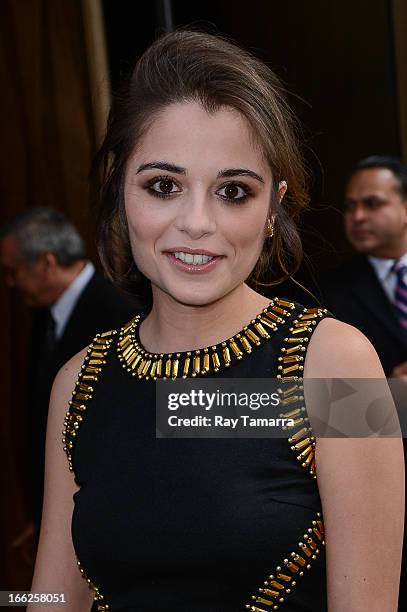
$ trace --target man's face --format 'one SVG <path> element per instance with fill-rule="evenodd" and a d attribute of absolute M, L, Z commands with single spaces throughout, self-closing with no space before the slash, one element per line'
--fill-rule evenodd
<path fill-rule="evenodd" d="M 11 288 L 16 288 L 21 294 L 26 304 L 33 307 L 44 307 L 50 305 L 47 297 L 49 293 L 48 290 L 49 283 L 46 268 L 41 258 L 37 262 L 31 263 L 23 260 L 20 255 L 17 242 L 13 236 L 6 236 L 0 243 L 0 263 L 4 276 L 6 284 Z"/>
<path fill-rule="evenodd" d="M 357 252 L 385 258 L 396 258 L 402 255 L 407 249 L 407 202 L 400 193 L 398 180 L 390 170 L 383 168 L 373 168 L 357 171 L 352 175 L 346 187 L 345 194 L 345 212 L 344 217 L 346 234 L 349 241 Z"/>

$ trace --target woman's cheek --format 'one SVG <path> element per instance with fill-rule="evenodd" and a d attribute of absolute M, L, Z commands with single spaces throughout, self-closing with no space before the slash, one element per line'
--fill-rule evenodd
<path fill-rule="evenodd" d="M 263 243 L 264 227 L 258 223 L 253 223 L 253 219 L 249 218 L 248 220 L 242 219 L 236 224 L 229 225 L 227 236 L 231 244 L 234 244 L 237 251 L 248 253 L 251 252 L 255 254 L 262 250 Z"/>
<path fill-rule="evenodd" d="M 150 276 L 157 264 L 155 259 L 160 255 L 157 243 L 162 235 L 163 228 L 154 224 L 154 220 L 149 217 L 144 217 L 141 215 L 138 219 L 129 221 L 129 229 L 130 243 L 134 261 L 139 270 L 147 276 Z"/>

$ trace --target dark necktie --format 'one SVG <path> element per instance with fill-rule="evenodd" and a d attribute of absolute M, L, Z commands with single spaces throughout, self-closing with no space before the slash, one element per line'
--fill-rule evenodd
<path fill-rule="evenodd" d="M 41 338 L 38 346 L 37 355 L 38 364 L 40 368 L 47 367 L 57 344 L 57 339 L 55 331 L 55 320 L 50 310 L 47 308 L 44 312 L 42 321 Z"/>
<path fill-rule="evenodd" d="M 43 326 L 43 335 L 42 346 L 40 351 L 43 362 L 46 362 L 50 356 L 51 356 L 55 349 L 57 341 L 56 332 L 56 324 L 51 312 L 48 308 L 44 313 Z"/>
<path fill-rule="evenodd" d="M 405 280 L 407 266 L 400 261 L 396 261 L 391 270 L 397 275 L 397 281 L 393 304 L 396 311 L 396 314 L 403 329 L 407 331 L 407 284 Z"/>
<path fill-rule="evenodd" d="M 37 392 L 43 394 L 45 398 L 44 403 L 48 405 L 50 386 L 53 379 L 56 373 L 53 367 L 53 362 L 57 341 L 55 330 L 56 326 L 55 321 L 49 309 L 47 309 L 42 313 L 37 342 L 35 345 L 35 359 L 33 365 L 33 374 L 35 377 L 35 383 L 37 387 Z"/>

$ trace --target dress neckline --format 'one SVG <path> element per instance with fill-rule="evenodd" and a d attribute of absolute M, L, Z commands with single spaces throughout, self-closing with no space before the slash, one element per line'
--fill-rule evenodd
<path fill-rule="evenodd" d="M 148 313 L 136 315 L 131 321 L 121 328 L 117 345 L 119 359 L 123 366 L 132 376 L 149 380 L 187 378 L 214 374 L 245 358 L 265 342 L 269 341 L 274 333 L 291 315 L 295 308 L 295 303 L 274 297 L 269 304 L 238 332 L 232 336 L 214 345 L 210 345 L 194 350 L 169 353 L 152 353 L 146 350 L 140 341 L 139 332 L 139 325 Z"/>

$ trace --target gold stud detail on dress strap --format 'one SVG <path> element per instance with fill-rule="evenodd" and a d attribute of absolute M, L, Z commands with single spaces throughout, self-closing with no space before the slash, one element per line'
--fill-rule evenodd
<path fill-rule="evenodd" d="M 298 551 L 293 551 L 290 553 L 291 561 L 288 557 L 283 560 L 285 571 L 282 571 L 282 567 L 278 565 L 274 573 L 269 576 L 268 580 L 264 581 L 263 586 L 258 589 L 259 595 L 252 595 L 251 598 L 255 603 L 267 607 L 268 610 L 275 609 L 274 606 L 283 603 L 297 585 L 297 576 L 300 580 L 304 575 L 304 569 L 308 571 L 311 567 L 311 561 L 315 561 L 320 551 L 317 547 L 311 549 L 308 542 L 313 539 L 305 533 L 304 540 L 308 543 L 298 542 Z M 312 529 L 317 525 L 319 520 L 323 525 L 321 515 L 318 511 L 316 520 L 311 521 L 313 526 L 306 531 L 313 533 Z M 246 610 L 265 610 L 249 604 L 246 604 Z M 321 533 L 320 529 L 317 530 Z"/>
<path fill-rule="evenodd" d="M 278 306 L 273 305 L 271 308 L 272 308 L 272 310 L 276 312 L 282 314 L 280 315 L 286 316 L 290 314 L 287 310 Z"/>
<path fill-rule="evenodd" d="M 268 321 L 263 317 L 261 317 L 260 320 L 262 324 L 271 329 L 274 331 L 278 328 L 277 327 L 274 323 Z"/>
<path fill-rule="evenodd" d="M 253 342 L 258 346 L 259 344 L 260 346 L 260 339 L 255 332 L 248 328 L 244 330 L 245 335 Z"/>
<path fill-rule="evenodd" d="M 289 301 L 283 300 L 279 298 L 275 298 L 277 299 L 275 300 L 277 304 L 286 308 L 288 308 L 292 311 L 295 307 L 295 303 Z"/>
<path fill-rule="evenodd" d="M 311 438 L 307 437 L 309 438 L 305 438 L 296 444 L 291 446 L 291 450 L 297 451 L 302 449 L 307 446 L 309 446 L 311 442 Z"/>
<path fill-rule="evenodd" d="M 298 417 L 301 413 L 305 412 L 305 408 L 303 407 L 298 407 L 288 412 L 280 413 L 280 418 L 288 419 L 292 419 Z"/>
<path fill-rule="evenodd" d="M 266 316 L 270 318 L 273 322 L 279 323 L 283 322 L 283 321 L 282 317 L 279 316 L 272 312 L 268 311 L 264 313 L 266 314 Z"/>
<path fill-rule="evenodd" d="M 300 345 L 293 346 L 295 347 L 287 348 L 284 347 L 280 350 L 284 353 L 282 354 L 288 355 L 294 352 L 301 351 L 299 352 L 303 352 L 307 349 L 305 347 L 299 344 Z"/>
<path fill-rule="evenodd" d="M 87 381 L 97 382 L 103 366 L 106 364 L 106 358 L 116 332 L 113 330 L 101 334 L 97 334 L 92 342 L 89 346 L 76 383 L 72 395 L 72 400 L 68 401 L 69 407 L 64 419 L 63 442 L 63 448 L 67 456 L 69 470 L 73 472 L 72 455 L 78 432 L 83 421 L 83 415 L 87 409 L 87 404 L 92 398 L 94 390 L 94 385 L 90 385 Z"/>
<path fill-rule="evenodd" d="M 286 383 L 294 378 L 298 379 L 302 376 L 304 355 L 300 354 L 305 352 L 306 348 L 304 344 L 308 343 L 310 336 L 314 330 L 317 322 L 316 319 L 320 319 L 327 313 L 326 309 L 317 308 L 313 309 L 304 308 L 302 313 L 298 314 L 297 318 L 293 320 L 293 324 L 289 329 L 291 335 L 283 339 L 285 344 L 293 344 L 294 346 L 282 347 L 281 351 L 282 355 L 278 360 L 283 365 L 279 365 L 277 377 Z M 311 428 L 306 427 L 297 432 L 292 433 L 288 440 L 294 452 L 303 451 L 297 457 L 303 467 L 308 469 L 310 475 L 316 478 L 316 466 L 314 449 L 315 445 L 315 439 L 312 435 Z M 304 424 L 303 423 L 309 419 L 306 417 L 295 419 L 293 424 L 282 427 L 284 430 L 293 429 Z M 299 404 L 304 398 L 302 394 L 297 400 Z M 296 403 L 293 398 L 292 402 L 295 406 Z M 300 441 L 308 437 L 307 441 Z M 290 375 L 295 372 L 294 376 Z"/>
<path fill-rule="evenodd" d="M 275 580 L 273 580 L 269 582 L 269 585 L 275 589 L 279 590 L 283 590 L 285 588 L 282 584 Z"/>
<path fill-rule="evenodd" d="M 303 427 L 305 428 L 303 428 L 299 430 L 288 439 L 288 441 L 291 445 L 292 442 L 296 442 L 306 435 L 311 431 L 309 428 Z"/>
<path fill-rule="evenodd" d="M 253 323 L 255 328 L 262 337 L 268 339 L 270 338 L 269 334 L 260 322 L 255 322 Z"/>

